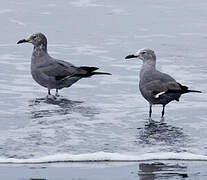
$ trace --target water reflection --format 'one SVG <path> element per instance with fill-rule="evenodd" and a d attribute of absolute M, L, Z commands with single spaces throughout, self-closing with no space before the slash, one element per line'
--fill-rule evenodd
<path fill-rule="evenodd" d="M 187 172 L 187 168 L 188 167 L 177 164 L 167 164 L 159 162 L 155 163 L 140 163 L 139 166 L 139 171 L 138 173 L 140 180 L 149 180 L 164 179 L 168 179 L 187 178 L 188 176 Z"/>
<path fill-rule="evenodd" d="M 144 125 L 144 128 L 138 128 L 139 131 L 137 137 L 138 140 L 137 140 L 139 144 L 147 144 L 152 145 L 159 144 L 171 146 L 175 146 L 176 144 L 183 147 L 185 145 L 188 140 L 188 139 L 187 135 L 185 135 L 182 128 L 169 125 L 166 123 L 162 123 L 155 122 Z M 180 150 L 175 148 L 174 151 L 178 151 Z"/>
<path fill-rule="evenodd" d="M 65 115 L 74 113 L 80 113 L 82 116 L 87 117 L 92 117 L 96 114 L 99 114 L 98 110 L 94 107 L 87 106 L 83 106 L 81 105 L 85 102 L 81 101 L 76 101 L 70 100 L 66 98 L 62 97 L 61 97 L 57 99 L 43 98 L 39 98 L 29 101 L 29 106 L 32 107 L 31 113 L 32 115 L 32 119 L 40 118 L 45 117 L 50 117 L 56 115 Z M 44 108 L 40 108 L 43 106 L 44 106 Z"/>

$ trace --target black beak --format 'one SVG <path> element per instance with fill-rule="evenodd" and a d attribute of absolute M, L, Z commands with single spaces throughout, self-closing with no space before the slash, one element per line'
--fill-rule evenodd
<path fill-rule="evenodd" d="M 24 39 L 20 40 L 17 42 L 17 44 L 24 43 L 28 42 L 28 40 Z"/>
<path fill-rule="evenodd" d="M 129 55 L 125 57 L 125 59 L 136 58 L 139 56 L 136 56 L 132 54 L 133 55 Z"/>

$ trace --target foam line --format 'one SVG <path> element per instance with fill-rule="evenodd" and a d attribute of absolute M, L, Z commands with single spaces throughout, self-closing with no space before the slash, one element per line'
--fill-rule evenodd
<path fill-rule="evenodd" d="M 207 156 L 194 154 L 185 152 L 181 153 L 166 152 L 158 153 L 150 153 L 139 155 L 132 155 L 115 153 L 97 152 L 96 153 L 82 154 L 75 155 L 73 154 L 59 154 L 46 156 L 38 158 L 23 159 L 9 158 L 5 158 L 1 157 L 0 159 L 0 163 L 3 164 L 7 164 L 5 163 L 12 164 L 34 164 L 47 163 L 68 162 L 103 162 L 107 161 L 116 162 L 136 162 L 140 161 L 159 160 L 178 160 L 199 161 L 207 161 Z"/>

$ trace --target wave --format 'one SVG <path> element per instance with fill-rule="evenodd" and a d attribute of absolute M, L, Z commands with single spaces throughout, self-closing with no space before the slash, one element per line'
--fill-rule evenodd
<path fill-rule="evenodd" d="M 127 162 L 137 162 L 141 161 L 160 160 L 176 160 L 197 161 L 207 161 L 207 156 L 194 154 L 185 152 L 179 153 L 168 152 L 156 153 L 148 153 L 140 155 L 134 155 L 115 153 L 99 152 L 95 152 L 97 153 L 79 154 L 76 155 L 72 154 L 60 154 L 50 155 L 38 158 L 21 159 L 13 158 L 6 158 L 0 157 L 0 164 L 40 164 L 45 163 L 76 162 Z"/>

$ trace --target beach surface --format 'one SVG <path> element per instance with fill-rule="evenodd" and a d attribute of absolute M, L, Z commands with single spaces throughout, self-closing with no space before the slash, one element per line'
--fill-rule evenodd
<path fill-rule="evenodd" d="M 173 180 L 177 180 L 181 179 L 192 180 L 192 179 L 201 180 L 206 179 L 207 175 L 206 168 L 207 170 L 207 162 L 201 162 L 195 161 L 191 162 L 185 161 L 146 161 L 142 162 L 120 163 L 115 162 L 89 163 L 63 163 L 49 164 L 27 165 L 0 165 L 0 178 L 6 180 L 70 180 L 68 179 L 75 180 L 114 180 L 138 180 L 136 179 L 145 180 L 162 180 L 166 179 Z"/>

